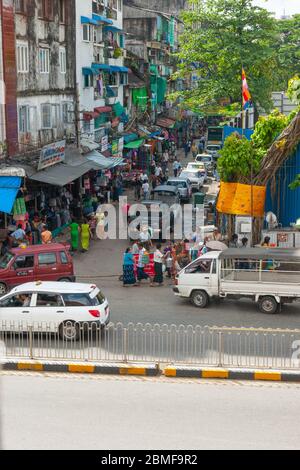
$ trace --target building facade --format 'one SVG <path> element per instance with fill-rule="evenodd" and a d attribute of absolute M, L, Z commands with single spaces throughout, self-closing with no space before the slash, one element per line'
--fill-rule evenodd
<path fill-rule="evenodd" d="M 4 74 L 3 53 L 3 49 L 4 48 L 0 47 L 0 159 L 4 158 L 6 154 L 6 127 L 5 106 L 5 95 Z M 2 30 L 2 2 L 0 2 L 0 39 L 1 45 L 3 41 Z"/>
<path fill-rule="evenodd" d="M 151 117 L 151 122 L 154 124 L 158 116 L 166 112 L 167 108 L 166 97 L 168 93 L 176 90 L 176 82 L 171 81 L 171 77 L 175 69 L 175 63 L 171 53 L 176 52 L 178 45 L 178 35 L 180 22 L 177 17 L 169 12 L 167 13 L 162 12 L 159 5 L 152 5 L 153 2 L 130 2 L 125 0 L 124 5 L 124 28 L 126 32 L 126 48 L 128 52 L 128 58 L 132 59 L 133 67 L 139 76 L 144 77 L 149 98 L 148 107 L 148 112 Z M 139 102 L 135 102 L 136 89 L 133 90 L 132 103 L 139 106 Z M 140 107 L 144 107 L 144 94 L 140 101 Z M 142 87 L 139 92 L 143 94 Z"/>
<path fill-rule="evenodd" d="M 125 42 L 123 27 L 123 0 L 88 0 L 84 1 L 76 0 L 76 63 L 77 91 L 79 98 L 80 134 L 83 138 L 87 137 L 98 143 L 102 143 L 101 150 L 105 152 L 109 148 L 108 141 L 112 142 L 123 130 L 128 118 L 124 105 L 124 87 L 128 82 L 128 69 L 124 66 Z M 118 146 L 118 155 L 122 150 Z M 116 155 L 116 149 L 114 145 L 114 155 Z"/>
<path fill-rule="evenodd" d="M 15 45 L 17 80 L 17 97 L 18 131 L 19 153 L 25 153 L 40 148 L 50 143 L 66 138 L 71 140 L 75 140 L 75 106 L 76 100 L 74 39 L 75 35 L 74 14 L 74 0 L 53 0 L 49 3 L 45 0 L 28 0 L 24 1 L 16 0 L 15 5 Z"/>

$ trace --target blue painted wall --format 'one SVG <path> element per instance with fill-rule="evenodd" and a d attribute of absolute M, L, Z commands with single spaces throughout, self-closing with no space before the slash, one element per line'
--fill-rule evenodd
<path fill-rule="evenodd" d="M 246 137 L 249 141 L 254 131 L 251 129 L 247 129 L 237 128 L 229 126 L 224 126 L 223 137 L 223 141 L 233 133 L 239 133 L 242 137 L 242 135 Z"/>
<path fill-rule="evenodd" d="M 266 211 L 273 211 L 277 216 L 280 223 L 285 227 L 289 227 L 291 223 L 294 223 L 300 216 L 300 188 L 292 191 L 288 187 L 290 183 L 294 181 L 298 174 L 300 174 L 300 143 L 296 151 L 284 164 L 277 173 L 276 178 L 276 192 L 275 197 L 271 198 L 271 191 L 269 186 L 267 193 Z"/>

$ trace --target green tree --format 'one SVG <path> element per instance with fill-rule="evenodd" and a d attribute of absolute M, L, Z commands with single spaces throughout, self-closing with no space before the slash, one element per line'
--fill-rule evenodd
<path fill-rule="evenodd" d="M 252 142 L 236 133 L 232 133 L 226 140 L 223 148 L 220 152 L 221 156 L 218 160 L 218 170 L 222 181 L 229 182 L 237 182 L 246 181 L 251 174 L 251 167 L 253 172 L 258 170 L 258 163 L 256 160 L 256 154 Z"/>
<path fill-rule="evenodd" d="M 176 94 L 175 98 L 181 97 L 183 106 L 196 106 L 204 112 L 211 107 L 223 104 L 224 114 L 226 114 L 226 106 L 241 103 L 241 70 L 243 65 L 246 72 L 254 103 L 258 104 L 269 111 L 271 104 L 271 95 L 277 62 L 276 55 L 273 45 L 277 40 L 276 19 L 265 9 L 254 6 L 251 0 L 193 0 L 194 10 L 183 12 L 184 31 L 180 39 L 180 50 L 177 55 L 179 62 L 177 77 L 187 77 L 192 73 L 197 74 L 199 79 L 196 86 L 190 90 Z"/>
<path fill-rule="evenodd" d="M 300 73 L 300 14 L 295 14 L 291 19 L 278 20 L 277 24 L 278 32 L 278 40 L 275 42 L 274 47 L 277 57 L 278 62 L 277 79 L 279 88 L 286 90 L 290 77 Z"/>
<path fill-rule="evenodd" d="M 223 181 L 228 182 L 251 182 L 251 174 L 253 178 L 260 170 L 262 160 L 273 143 L 286 127 L 289 122 L 289 117 L 282 114 L 276 109 L 271 114 L 265 117 L 260 117 L 255 127 L 254 132 L 250 141 L 236 133 L 233 134 L 226 139 L 223 149 L 220 151 L 221 155 L 218 162 L 218 170 Z"/>

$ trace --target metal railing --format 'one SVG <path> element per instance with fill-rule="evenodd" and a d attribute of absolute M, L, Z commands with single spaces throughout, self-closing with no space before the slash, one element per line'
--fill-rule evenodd
<path fill-rule="evenodd" d="M 300 369 L 300 330 L 228 328 L 174 325 L 129 324 L 125 327 L 122 323 L 112 324 L 103 329 L 97 324 L 77 324 L 71 323 L 64 328 L 54 324 L 19 324 L 7 322 L 0 322 L 0 339 L 5 345 L 5 359 L 29 359 L 46 360 L 104 362 L 108 363 L 119 362 L 127 363 L 132 362 L 217 366 L 224 367 Z"/>

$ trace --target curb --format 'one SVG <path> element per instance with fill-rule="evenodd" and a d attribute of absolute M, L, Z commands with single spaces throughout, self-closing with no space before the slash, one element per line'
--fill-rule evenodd
<path fill-rule="evenodd" d="M 233 368 L 226 369 L 222 368 L 203 368 L 179 367 L 173 366 L 175 367 L 166 367 L 163 371 L 163 375 L 166 377 L 191 378 L 216 379 L 239 380 L 271 381 L 284 382 L 300 382 L 300 371 L 295 372 L 286 370 L 283 371 L 273 370 L 239 369 Z"/>
<path fill-rule="evenodd" d="M 223 368 L 200 368 L 184 366 L 169 366 L 161 369 L 158 364 L 139 364 L 97 363 L 48 361 L 49 362 L 35 361 L 12 361 L 0 361 L 0 368 L 4 371 L 24 371 L 47 372 L 68 373 L 131 376 L 157 377 L 161 375 L 171 378 L 223 379 L 228 380 L 241 380 L 285 382 L 289 382 L 300 383 L 300 371 L 278 370 L 259 370 L 253 369 Z"/>
<path fill-rule="evenodd" d="M 126 365 L 114 364 L 84 363 L 76 362 L 77 363 L 55 362 L 23 361 L 9 361 L 0 363 L 0 368 L 2 365 L 2 370 L 7 371 L 26 371 L 47 372 L 76 373 L 114 375 L 147 376 L 158 376 L 160 372 L 158 365 L 142 365 L 130 364 Z"/>

